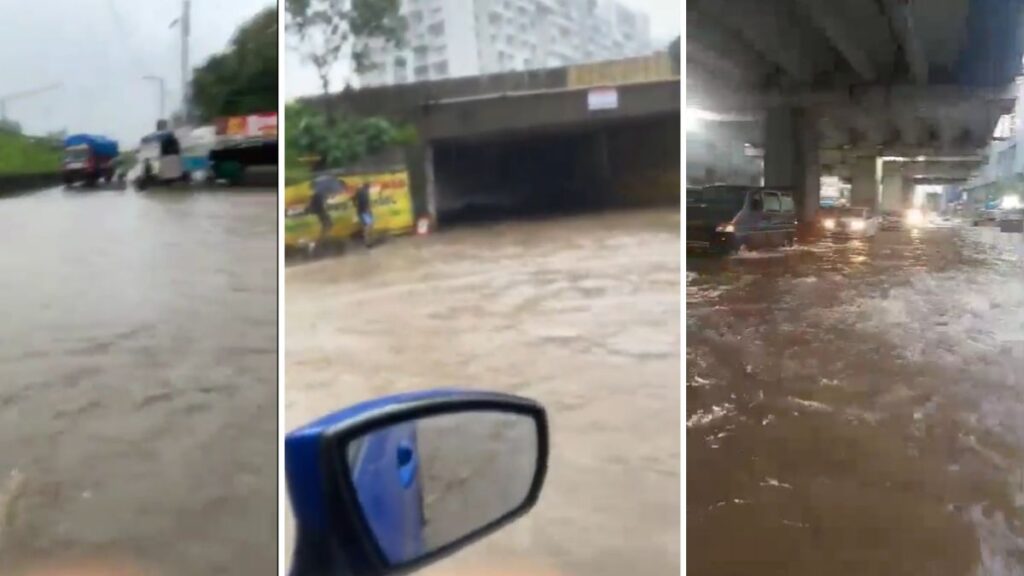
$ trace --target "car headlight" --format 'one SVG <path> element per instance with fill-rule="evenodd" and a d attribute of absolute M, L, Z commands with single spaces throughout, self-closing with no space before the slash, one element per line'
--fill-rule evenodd
<path fill-rule="evenodd" d="M 851 219 L 849 222 L 850 229 L 853 231 L 863 231 L 865 227 L 865 221 L 862 219 Z"/>
<path fill-rule="evenodd" d="M 916 209 L 911 209 L 906 212 L 906 220 L 908 224 L 913 225 L 921 225 L 924 221 L 924 215 L 920 210 Z"/>
<path fill-rule="evenodd" d="M 836 223 L 835 219 L 829 218 L 823 220 L 823 227 L 828 230 L 831 230 L 835 228 Z"/>
<path fill-rule="evenodd" d="M 734 232 L 734 225 L 731 223 L 725 223 L 719 224 L 716 228 L 716 232 L 723 233 L 730 233 Z"/>

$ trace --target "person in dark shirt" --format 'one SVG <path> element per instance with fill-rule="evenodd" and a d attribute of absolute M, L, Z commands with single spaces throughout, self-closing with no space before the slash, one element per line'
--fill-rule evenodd
<path fill-rule="evenodd" d="M 356 191 L 354 197 L 354 201 L 359 221 L 361 227 L 364 244 L 369 248 L 372 243 L 372 236 L 374 220 L 372 212 L 372 206 L 370 194 L 370 183 L 363 183 Z"/>
<path fill-rule="evenodd" d="M 327 208 L 328 201 L 331 197 L 344 192 L 346 187 L 343 181 L 328 173 L 322 173 L 313 180 L 312 187 L 312 194 L 310 200 L 309 211 L 319 219 L 321 226 L 321 232 L 317 244 L 321 243 L 327 238 L 333 223 Z M 318 165 L 318 169 L 323 170 L 323 163 Z"/>

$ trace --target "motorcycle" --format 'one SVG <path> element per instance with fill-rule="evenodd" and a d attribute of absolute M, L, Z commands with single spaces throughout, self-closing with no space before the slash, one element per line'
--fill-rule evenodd
<path fill-rule="evenodd" d="M 411 573 L 454 553 L 525 515 L 536 504 L 545 480 L 548 453 L 548 428 L 546 411 L 539 403 L 520 397 L 498 393 L 443 389 L 402 394 L 376 399 L 334 412 L 289 433 L 285 440 L 285 471 L 289 496 L 296 523 L 296 541 L 290 572 L 291 576 L 383 576 Z"/>

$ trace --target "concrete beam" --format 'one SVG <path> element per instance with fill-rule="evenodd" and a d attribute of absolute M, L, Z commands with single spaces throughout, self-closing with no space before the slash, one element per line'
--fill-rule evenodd
<path fill-rule="evenodd" d="M 454 99 L 431 103 L 420 108 L 417 125 L 423 140 L 437 140 L 467 138 L 519 133 L 573 129 L 585 130 L 613 123 L 643 118 L 678 115 L 681 111 L 680 84 L 674 80 L 623 85 L 617 88 L 617 107 L 609 110 L 588 111 L 588 89 L 574 89 Z"/>
<path fill-rule="evenodd" d="M 965 180 L 975 173 L 978 168 L 950 163 L 944 166 L 939 163 L 907 163 L 899 168 L 904 177 L 913 178 L 922 177 L 943 178 L 960 179 Z"/>
<path fill-rule="evenodd" d="M 812 90 L 772 93 L 734 92 L 708 93 L 714 98 L 708 103 L 715 111 L 736 112 L 785 107 L 815 108 L 821 111 L 839 107 L 851 107 L 870 110 L 889 109 L 897 106 L 916 109 L 924 114 L 930 110 L 943 111 L 955 106 L 992 105 L 1006 113 L 1011 111 L 1016 98 L 1015 85 L 994 88 L 982 88 L 953 85 L 938 85 L 925 87 L 911 86 L 874 86 L 853 90 Z"/>
<path fill-rule="evenodd" d="M 915 28 L 915 22 L 907 0 L 881 0 L 889 17 L 893 29 L 903 50 L 903 54 L 909 70 L 911 78 L 917 85 L 924 85 L 928 83 L 929 71 L 929 64 L 919 37 Z"/>
<path fill-rule="evenodd" d="M 950 185 L 961 184 L 967 181 L 968 179 L 939 177 L 915 177 L 913 180 L 913 185 Z"/>
<path fill-rule="evenodd" d="M 701 99 L 700 94 L 712 84 L 716 90 L 726 90 L 730 91 L 754 89 L 756 78 L 731 62 L 723 60 L 714 52 L 706 52 L 699 48 L 695 50 L 687 47 L 686 66 L 687 99 L 697 102 Z"/>
<path fill-rule="evenodd" d="M 688 5 L 687 12 L 686 49 L 688 63 L 692 54 L 696 61 L 733 71 L 741 71 L 747 78 L 747 85 L 761 85 L 764 79 L 772 70 L 772 65 L 758 54 L 756 50 L 733 32 L 698 12 Z"/>
<path fill-rule="evenodd" d="M 719 0 L 690 0 L 687 4 L 688 21 L 691 17 L 712 20 L 731 30 L 759 53 L 762 57 L 776 65 L 801 84 L 810 84 L 828 52 L 827 42 L 817 31 L 802 25 L 800 17 L 786 3 L 757 0 L 735 0 L 731 2 L 723 2 Z"/>
<path fill-rule="evenodd" d="M 834 0 L 795 0 L 805 8 L 810 15 L 813 22 L 820 28 L 863 81 L 874 81 L 878 76 L 878 71 L 869 56 L 864 46 L 859 43 L 846 15 L 841 12 L 843 4 Z"/>

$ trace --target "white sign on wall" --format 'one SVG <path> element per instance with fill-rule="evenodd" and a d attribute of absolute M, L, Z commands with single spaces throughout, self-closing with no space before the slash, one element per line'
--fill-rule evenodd
<path fill-rule="evenodd" d="M 594 88 L 588 91 L 588 110 L 592 111 L 597 110 L 606 110 L 617 109 L 619 104 L 618 99 L 618 94 L 616 88 Z"/>

